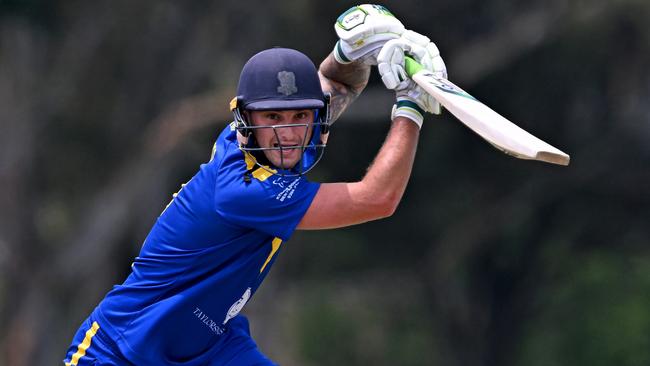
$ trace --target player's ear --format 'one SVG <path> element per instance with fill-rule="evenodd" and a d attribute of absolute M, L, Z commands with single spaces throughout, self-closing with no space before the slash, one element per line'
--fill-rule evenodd
<path fill-rule="evenodd" d="M 245 146 L 248 144 L 250 135 L 251 135 L 252 131 L 248 126 L 248 120 L 249 116 L 247 111 L 243 110 L 243 109 L 239 102 L 239 99 L 236 95 L 230 102 L 230 109 L 233 114 L 235 125 L 237 133 L 237 140 L 241 146 Z"/>

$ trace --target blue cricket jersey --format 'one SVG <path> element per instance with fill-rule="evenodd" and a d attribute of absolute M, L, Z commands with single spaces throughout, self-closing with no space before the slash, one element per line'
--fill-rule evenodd
<path fill-rule="evenodd" d="M 310 205 L 319 187 L 318 183 L 308 182 L 305 177 L 283 177 L 254 165 L 253 156 L 238 149 L 235 130 L 231 126 L 224 129 L 215 143 L 212 159 L 207 164 L 202 164 L 198 173 L 184 185 L 160 216 L 150 232 L 132 266 L 132 272 L 122 285 L 114 286 L 91 315 L 115 343 L 123 355 L 134 364 L 169 365 L 200 365 L 206 363 L 219 349 L 219 341 L 228 329 L 228 321 L 237 314 L 257 289 L 273 264 L 283 241 L 288 240 Z M 244 179 L 248 170 L 250 179 Z"/>

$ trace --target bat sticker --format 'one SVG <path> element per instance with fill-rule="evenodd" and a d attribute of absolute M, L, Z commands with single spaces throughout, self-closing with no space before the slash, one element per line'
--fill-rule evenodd
<path fill-rule="evenodd" d="M 473 100 L 478 100 L 457 86 L 445 79 L 438 78 L 430 73 L 423 75 L 428 77 L 427 80 L 430 84 L 443 91 L 449 93 L 464 97 Z"/>

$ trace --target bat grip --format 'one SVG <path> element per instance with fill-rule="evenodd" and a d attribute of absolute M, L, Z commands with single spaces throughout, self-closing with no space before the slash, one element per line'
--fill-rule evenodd
<path fill-rule="evenodd" d="M 405 70 L 408 76 L 411 77 L 424 68 L 421 64 L 411 57 L 405 55 Z"/>

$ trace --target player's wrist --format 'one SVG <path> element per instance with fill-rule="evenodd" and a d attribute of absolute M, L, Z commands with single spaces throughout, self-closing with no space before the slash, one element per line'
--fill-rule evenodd
<path fill-rule="evenodd" d="M 333 50 L 333 54 L 336 61 L 340 64 L 348 64 L 352 62 L 352 60 L 350 60 L 342 49 L 341 40 L 340 40 L 336 42 L 336 43 Z"/>
<path fill-rule="evenodd" d="M 424 120 L 424 114 L 425 112 L 418 104 L 411 100 L 405 98 L 403 99 L 399 99 L 393 106 L 391 114 L 391 120 L 393 120 L 397 117 L 404 117 L 411 121 L 417 125 L 420 130 Z"/>

